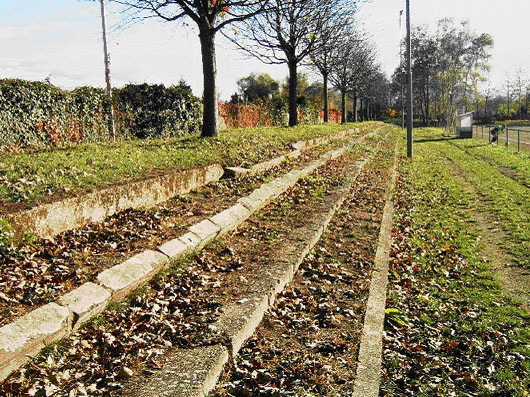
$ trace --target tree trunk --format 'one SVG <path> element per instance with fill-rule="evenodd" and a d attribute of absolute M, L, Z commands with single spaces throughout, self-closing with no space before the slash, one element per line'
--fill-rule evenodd
<path fill-rule="evenodd" d="M 218 96 L 216 82 L 216 65 L 215 42 L 215 31 L 207 28 L 203 28 L 199 36 L 201 45 L 203 72 L 204 91 L 203 98 L 203 116 L 202 137 L 214 137 L 218 136 Z"/>
<path fill-rule="evenodd" d="M 351 120 L 348 121 L 353 122 L 355 119 L 355 101 L 353 96 L 349 98 L 353 99 L 352 100 L 352 113 Z"/>
<path fill-rule="evenodd" d="M 289 88 L 288 86 L 289 92 L 289 127 L 295 126 L 298 124 L 297 103 L 297 90 L 298 86 L 297 65 L 295 61 L 290 61 L 289 64 Z"/>
<path fill-rule="evenodd" d="M 346 121 L 346 111 L 347 113 L 346 104 L 346 93 L 345 91 L 341 91 L 341 112 L 342 110 L 341 118 L 341 122 L 343 125 Z"/>
<path fill-rule="evenodd" d="M 425 108 L 425 117 L 427 120 L 427 127 L 431 125 L 431 116 L 429 113 L 430 98 L 429 85 L 429 74 L 427 74 L 427 83 L 425 84 L 426 94 L 425 102 L 427 102 Z"/>
<path fill-rule="evenodd" d="M 359 100 L 359 108 L 360 120 L 358 121 L 362 122 L 364 121 L 364 117 L 363 100 L 361 97 Z"/>
<path fill-rule="evenodd" d="M 353 114 L 354 112 L 353 118 L 355 122 L 358 122 L 358 118 L 357 103 L 357 94 L 354 93 L 353 98 Z"/>
<path fill-rule="evenodd" d="M 327 123 L 329 122 L 329 108 L 328 87 L 328 75 L 327 73 L 323 73 L 323 89 L 324 109 L 324 122 Z"/>

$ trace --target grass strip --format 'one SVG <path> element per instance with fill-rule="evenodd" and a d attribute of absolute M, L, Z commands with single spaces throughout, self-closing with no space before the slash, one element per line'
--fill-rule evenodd
<path fill-rule="evenodd" d="M 417 146 L 414 161 L 403 161 L 401 174 L 396 191 L 397 214 L 394 246 L 391 258 L 390 287 L 388 295 L 384 357 L 384 378 L 381 385 L 381 395 L 448 396 L 527 396 L 530 385 L 530 315 L 515 301 L 505 296 L 491 274 L 488 260 L 484 259 L 483 252 L 470 218 L 471 196 L 449 170 L 452 165 L 441 153 L 442 144 L 426 143 Z M 469 173 L 477 171 L 472 162 L 463 165 Z"/>
<path fill-rule="evenodd" d="M 530 250 L 530 189 L 504 174 L 498 169 L 487 164 L 446 143 L 439 143 L 434 145 L 438 152 L 451 160 L 455 172 L 460 172 L 467 181 L 472 184 L 481 200 L 486 203 L 488 209 L 496 218 L 500 226 L 512 237 L 506 241 L 507 248 L 514 256 L 517 264 L 530 269 L 530 258 L 528 254 Z"/>
<path fill-rule="evenodd" d="M 69 195 L 76 192 L 148 177 L 170 169 L 187 169 L 214 163 L 233 166 L 248 166 L 271 158 L 287 150 L 287 145 L 296 141 L 315 138 L 357 126 L 362 124 L 322 124 L 318 125 L 302 125 L 292 128 L 273 127 L 252 129 L 238 129 L 221 132 L 217 139 L 204 139 L 197 135 L 162 139 L 136 140 L 98 144 L 84 144 L 77 147 L 27 153 L 16 153 L 4 155 L 0 161 L 0 213 L 15 209 L 12 203 L 22 203 L 29 206 L 44 198 Z M 367 128 L 375 123 L 364 123 L 363 127 Z"/>
<path fill-rule="evenodd" d="M 508 150 L 503 146 L 490 145 L 479 140 L 473 139 L 471 140 L 457 140 L 450 142 L 454 145 L 464 150 L 471 155 L 484 160 L 495 166 L 500 167 L 504 174 L 513 178 L 530 188 L 530 152 L 522 152 L 518 153 L 512 150 Z"/>

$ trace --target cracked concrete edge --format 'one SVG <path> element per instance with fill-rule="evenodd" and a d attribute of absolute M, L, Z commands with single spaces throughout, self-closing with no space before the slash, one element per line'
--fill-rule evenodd
<path fill-rule="evenodd" d="M 331 151 L 326 153 L 318 160 L 299 170 L 294 170 L 289 173 L 290 177 L 281 176 L 257 189 L 253 193 L 262 188 L 263 200 L 252 201 L 253 205 L 238 201 L 243 210 L 239 209 L 239 216 L 224 229 L 211 219 L 206 219 L 190 227 L 189 232 L 158 247 L 156 251 L 146 250 L 121 263 L 99 273 L 97 277 L 97 284 L 85 283 L 73 291 L 60 297 L 58 301 L 36 309 L 29 313 L 0 328 L 0 341 L 11 334 L 13 327 L 17 328 L 20 321 L 25 322 L 30 321 L 43 308 L 53 304 L 61 311 L 68 311 L 66 320 L 61 318 L 58 325 L 58 330 L 54 331 L 53 337 L 48 337 L 43 343 L 40 338 L 27 337 L 27 342 L 14 352 L 0 349 L 0 382 L 28 361 L 28 356 L 36 356 L 47 344 L 68 336 L 80 326 L 105 310 L 109 303 L 122 301 L 135 289 L 145 284 L 169 263 L 190 252 L 199 250 L 211 240 L 244 222 L 249 216 L 258 211 L 271 200 L 280 195 L 291 187 L 300 179 L 331 160 Z M 39 326 L 38 322 L 33 326 L 38 334 Z M 352 144 L 359 141 L 361 137 L 353 141 Z M 347 151 L 342 150 L 340 156 Z"/>
<path fill-rule="evenodd" d="M 215 344 L 210 346 L 204 346 L 187 349 L 175 348 L 172 353 L 161 357 L 161 367 L 156 376 L 144 377 L 136 376 L 127 381 L 124 388 L 124 395 L 134 397 L 154 396 L 165 397 L 203 397 L 213 390 L 224 367 L 229 360 L 229 353 L 226 347 L 220 344 Z"/>
<path fill-rule="evenodd" d="M 352 397 L 375 397 L 379 396 L 381 373 L 385 308 L 388 282 L 389 260 L 392 237 L 392 226 L 394 210 L 392 195 L 397 175 L 397 143 L 396 145 L 395 154 L 390 183 L 386 195 L 386 200 L 380 230 L 378 244 L 374 261 L 374 265 L 360 343 L 356 376 Z"/>
<path fill-rule="evenodd" d="M 169 170 L 163 175 L 129 183 L 101 189 L 61 200 L 39 205 L 30 209 L 6 215 L 5 218 L 19 231 L 28 230 L 39 237 L 46 238 L 52 237 L 62 232 L 81 227 L 87 224 L 102 221 L 107 217 L 126 209 L 144 207 L 148 208 L 159 204 L 177 195 L 186 193 L 213 182 L 217 182 L 225 172 L 220 164 L 212 164 L 207 166 L 184 170 Z"/>

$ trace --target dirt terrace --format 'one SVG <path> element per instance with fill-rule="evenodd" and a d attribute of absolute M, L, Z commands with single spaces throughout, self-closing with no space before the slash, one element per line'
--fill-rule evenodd
<path fill-rule="evenodd" d="M 333 219 L 314 251 L 302 264 L 292 283 L 279 297 L 252 338 L 246 343 L 232 367 L 225 372 L 221 385 L 216 392 L 215 396 L 249 396 L 350 395 L 354 384 L 360 335 L 384 202 L 384 195 L 388 182 L 393 153 L 387 143 L 373 162 L 365 166 L 351 193 Z"/>

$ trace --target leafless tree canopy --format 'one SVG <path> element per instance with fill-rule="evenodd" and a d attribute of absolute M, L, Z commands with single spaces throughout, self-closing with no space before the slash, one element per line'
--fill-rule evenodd
<path fill-rule="evenodd" d="M 204 26 L 217 32 L 233 22 L 239 22 L 253 16 L 262 11 L 268 2 L 268 0 L 111 0 L 114 2 L 125 6 L 125 10 L 130 19 L 139 19 L 156 17 L 166 21 L 176 21 L 185 17 L 192 19 L 199 27 Z"/>
<path fill-rule="evenodd" d="M 122 4 L 129 19 L 139 19 L 153 17 L 169 22 L 180 20 L 187 17 L 194 21 L 199 29 L 203 69 L 204 91 L 203 102 L 204 106 L 202 136 L 209 137 L 218 135 L 218 97 L 216 81 L 217 71 L 216 67 L 215 38 L 216 33 L 231 23 L 241 22 L 257 15 L 263 11 L 269 0 L 112 0 L 117 3 Z"/>
<path fill-rule="evenodd" d="M 240 48 L 265 63 L 275 64 L 292 63 L 299 63 L 315 49 L 318 37 L 338 2 L 334 0 L 293 0 L 287 1 L 271 0 L 265 11 L 245 21 L 239 29 L 229 34 L 229 38 Z"/>
<path fill-rule="evenodd" d="M 319 37 L 327 23 L 332 20 L 338 9 L 342 4 L 341 0 L 270 0 L 264 11 L 244 21 L 238 29 L 228 33 L 227 37 L 242 50 L 268 64 L 287 64 L 289 68 L 289 125 L 297 125 L 297 68 L 306 57 L 315 51 L 320 42 Z"/>

